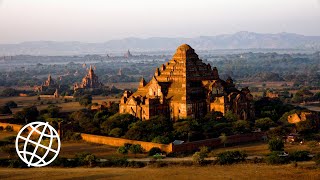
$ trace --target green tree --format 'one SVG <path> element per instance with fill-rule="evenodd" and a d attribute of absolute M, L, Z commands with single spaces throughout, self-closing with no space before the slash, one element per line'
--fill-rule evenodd
<path fill-rule="evenodd" d="M 237 115 L 235 114 L 231 111 L 227 111 L 225 114 L 225 118 L 229 121 L 234 122 L 232 121 L 237 121 L 238 119 Z"/>
<path fill-rule="evenodd" d="M 225 133 L 222 133 L 219 137 L 219 138 L 222 144 L 223 142 L 224 146 L 224 148 L 227 142 L 228 138 Z"/>
<path fill-rule="evenodd" d="M 0 106 L 0 114 L 12 114 L 12 112 L 8 106 L 6 105 L 4 106 Z"/>
<path fill-rule="evenodd" d="M 157 147 L 154 147 L 150 149 L 148 153 L 148 156 L 152 156 L 159 153 L 162 153 L 161 149 Z"/>
<path fill-rule="evenodd" d="M 210 111 L 209 114 L 208 112 L 204 118 L 206 121 L 216 121 L 216 120 L 220 121 L 224 121 L 223 117 L 224 118 L 222 113 L 220 112 L 214 111 Z"/>
<path fill-rule="evenodd" d="M 122 137 L 120 136 L 124 133 L 122 133 L 122 129 L 120 128 L 115 128 L 113 129 L 109 132 L 109 136 L 116 137 Z"/>
<path fill-rule="evenodd" d="M 284 149 L 284 142 L 280 139 L 271 139 L 268 143 L 268 147 L 270 151 L 283 151 Z"/>
<path fill-rule="evenodd" d="M 18 120 L 25 121 L 26 124 L 30 122 L 36 121 L 39 115 L 39 111 L 38 111 L 36 106 L 31 106 L 29 107 L 23 108 L 22 111 L 20 111 L 14 114 L 14 118 Z"/>
<path fill-rule="evenodd" d="M 54 128 L 58 130 L 58 132 L 61 132 L 61 125 L 64 121 L 64 119 L 60 118 L 48 118 L 47 117 L 46 122 L 49 122 Z"/>
<path fill-rule="evenodd" d="M 19 92 L 15 89 L 11 88 L 7 88 L 3 90 L 0 94 L 0 96 L 7 97 L 18 96 L 19 94 Z"/>
<path fill-rule="evenodd" d="M 93 154 L 89 154 L 85 156 L 84 160 L 89 166 L 90 167 L 94 166 L 92 165 L 96 162 L 96 158 Z"/>
<path fill-rule="evenodd" d="M 114 129 L 115 128 L 119 128 L 122 130 L 120 136 L 124 135 L 122 134 L 128 131 L 128 129 L 129 125 L 137 121 L 137 118 L 130 114 L 118 114 L 118 113 L 108 117 L 103 123 L 102 121 L 101 128 L 101 132 L 104 134 L 109 135 L 110 131 Z"/>
<path fill-rule="evenodd" d="M 267 135 L 269 139 L 274 139 L 281 138 L 287 134 L 291 131 L 291 128 L 289 127 L 278 126 L 278 127 L 273 128 L 267 131 Z"/>
<path fill-rule="evenodd" d="M 274 151 L 269 155 L 268 156 L 266 159 L 266 162 L 269 164 L 286 164 L 290 162 L 290 161 L 289 157 L 284 156 L 280 156 L 281 152 L 277 151 Z"/>
<path fill-rule="evenodd" d="M 237 133 L 246 133 L 251 131 L 250 127 L 250 123 L 247 121 L 243 120 L 239 120 L 234 122 L 233 123 L 232 127 L 234 132 Z"/>
<path fill-rule="evenodd" d="M 13 101 L 9 101 L 4 104 L 10 108 L 17 108 L 17 104 Z"/>
<path fill-rule="evenodd" d="M 108 111 L 111 112 L 109 113 L 113 115 L 114 114 L 115 114 L 119 112 L 119 103 L 115 103 L 111 104 L 111 105 L 108 109 Z"/>
<path fill-rule="evenodd" d="M 301 121 L 296 124 L 296 128 L 299 133 L 302 134 L 309 134 L 317 130 L 318 129 L 316 120 L 313 119 L 309 119 L 305 121 Z"/>
<path fill-rule="evenodd" d="M 297 150 L 293 152 L 291 152 L 289 156 L 290 160 L 298 162 L 296 161 L 307 161 L 311 159 L 310 156 L 310 152 L 308 151 L 301 150 Z"/>
<path fill-rule="evenodd" d="M 272 118 L 268 118 L 268 117 L 266 118 L 262 118 L 255 121 L 255 127 L 258 128 L 259 128 L 264 131 L 268 130 L 270 127 L 273 127 L 277 125 L 270 119 Z"/>
<path fill-rule="evenodd" d="M 245 152 L 236 150 L 237 151 L 228 151 L 222 152 L 217 155 L 217 161 L 218 163 L 223 165 L 227 164 L 231 164 L 239 162 L 245 161 L 246 157 L 247 159 L 247 154 Z"/>
<path fill-rule="evenodd" d="M 73 127 L 74 131 L 90 133 L 95 134 L 99 134 L 100 132 L 100 121 L 93 118 L 93 115 L 91 111 L 87 109 L 82 109 L 71 114 L 70 117 L 73 121 L 70 121 L 73 123 Z"/>
<path fill-rule="evenodd" d="M 168 137 L 162 136 L 158 136 L 156 137 L 151 141 L 155 143 L 166 144 L 170 143 L 170 139 Z"/>
<path fill-rule="evenodd" d="M 79 104 L 82 106 L 87 106 L 92 103 L 92 96 L 87 94 L 85 95 L 80 97 L 79 100 Z"/>

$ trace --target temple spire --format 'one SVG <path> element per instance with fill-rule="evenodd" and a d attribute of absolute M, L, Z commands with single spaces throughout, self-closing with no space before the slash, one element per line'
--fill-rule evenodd
<path fill-rule="evenodd" d="M 142 77 L 139 84 L 139 88 L 144 87 L 146 84 L 146 82 L 144 78 Z"/>

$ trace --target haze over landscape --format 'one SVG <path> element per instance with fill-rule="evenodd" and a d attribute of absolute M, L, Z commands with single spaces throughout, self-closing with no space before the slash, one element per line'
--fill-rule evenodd
<path fill-rule="evenodd" d="M 237 49 L 241 49 L 249 51 L 253 49 L 260 49 L 264 50 L 271 49 L 278 51 L 275 49 L 288 49 L 301 50 L 316 51 L 320 50 L 320 36 L 305 36 L 291 33 L 263 34 L 243 31 L 233 34 L 228 34 L 213 36 L 203 36 L 192 38 L 172 38 L 166 37 L 136 38 L 128 38 L 116 40 L 112 40 L 102 43 L 87 43 L 75 41 L 66 42 L 48 41 L 39 41 L 27 42 L 16 44 L 0 44 L 0 55 L 15 55 L 19 54 L 36 55 L 66 55 L 89 54 L 109 54 L 119 53 L 123 54 L 125 50 L 129 49 L 137 53 L 146 53 L 150 51 L 158 51 L 160 54 L 169 52 L 172 53 L 172 50 L 180 44 L 187 43 L 191 45 L 200 51 L 202 50 Z"/>
<path fill-rule="evenodd" d="M 320 25 L 319 21 L 320 17 L 320 5 L 319 0 L 310 0 L 306 1 L 300 0 L 271 0 L 267 1 L 245 0 L 240 1 L 236 0 L 213 1 L 207 0 L 194 1 L 190 0 L 177 1 L 167 0 L 158 1 L 138 0 L 134 1 L 128 0 L 113 0 L 109 1 L 95 0 L 69 0 L 65 1 L 45 0 L 30 0 L 26 1 L 18 0 L 2 0 L 0 3 L 0 19 L 1 25 L 0 44 L 13 43 L 18 43 L 26 41 L 60 41 L 105 42 L 109 40 L 126 38 L 130 37 L 145 38 L 155 37 L 186 38 L 192 38 L 202 36 L 213 36 L 223 34 L 232 34 L 241 31 L 247 31 L 261 33 L 279 33 L 283 32 L 294 33 L 311 36 L 319 35 Z"/>

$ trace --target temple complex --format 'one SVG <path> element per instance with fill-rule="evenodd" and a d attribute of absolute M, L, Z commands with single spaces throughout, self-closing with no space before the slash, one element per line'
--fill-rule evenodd
<path fill-rule="evenodd" d="M 74 84 L 74 90 L 81 89 L 90 89 L 99 88 L 103 86 L 104 85 L 100 82 L 99 81 L 98 76 L 95 74 L 93 69 L 91 65 L 88 71 L 88 74 L 83 78 L 81 83 L 78 83 Z"/>
<path fill-rule="evenodd" d="M 34 90 L 37 92 L 42 92 L 50 88 L 50 89 L 53 88 L 57 88 L 58 86 L 58 85 L 53 79 L 51 76 L 51 74 L 49 74 L 47 79 L 46 81 L 41 84 L 43 85 L 37 86 L 36 86 Z"/>
<path fill-rule="evenodd" d="M 177 48 L 176 52 L 170 61 L 157 68 L 150 82 L 147 83 L 142 77 L 137 92 L 125 91 L 121 99 L 119 107 L 120 113 L 129 113 L 143 120 L 147 120 L 154 116 L 161 115 L 165 115 L 173 120 L 189 118 L 201 118 L 211 111 L 218 111 L 224 114 L 229 111 L 237 115 L 239 119 L 251 119 L 254 115 L 252 97 L 248 88 L 240 90 L 236 89 L 232 79 L 230 77 L 225 81 L 220 79 L 218 71 L 216 67 L 211 68 L 211 65 L 203 63 L 194 50 L 188 44 L 183 44 Z"/>

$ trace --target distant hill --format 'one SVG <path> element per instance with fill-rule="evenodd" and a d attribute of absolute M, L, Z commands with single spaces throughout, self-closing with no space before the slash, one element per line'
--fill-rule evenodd
<path fill-rule="evenodd" d="M 181 44 L 186 43 L 191 45 L 194 49 L 199 50 L 231 49 L 297 49 L 320 50 L 320 36 L 307 36 L 290 33 L 266 34 L 256 33 L 243 31 L 233 34 L 229 34 L 213 36 L 203 36 L 192 38 L 177 38 L 153 37 L 144 39 L 140 38 L 128 38 L 117 40 L 112 40 L 102 43 L 65 42 L 45 41 L 25 42 L 17 44 L 0 44 L 0 55 L 14 55 L 18 54 L 41 55 L 64 55 L 87 54 L 104 54 L 112 52 L 124 52 L 128 49 L 141 52 L 148 51 L 172 51 Z"/>

